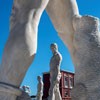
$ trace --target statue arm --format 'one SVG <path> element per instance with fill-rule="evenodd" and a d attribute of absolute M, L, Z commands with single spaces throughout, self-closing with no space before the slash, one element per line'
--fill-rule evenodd
<path fill-rule="evenodd" d="M 62 59 L 62 58 L 61 54 L 57 54 L 56 57 L 56 63 L 57 61 L 56 70 L 56 77 L 55 81 L 56 83 L 60 82 L 61 75 L 60 70 L 60 66 Z"/>

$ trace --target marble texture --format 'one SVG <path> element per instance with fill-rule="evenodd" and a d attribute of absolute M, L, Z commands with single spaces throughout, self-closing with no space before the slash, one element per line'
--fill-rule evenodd
<path fill-rule="evenodd" d="M 3 54 L 2 63 L 0 67 L 0 82 L 4 83 L 5 86 L 2 86 L 0 83 L 0 88 L 2 88 L 0 92 L 0 100 L 16 100 L 16 97 L 24 93 L 22 92 L 17 94 L 16 91 L 20 90 L 19 88 L 26 73 L 26 72 L 30 65 L 32 63 L 36 53 L 37 47 L 37 42 L 38 26 L 41 16 L 49 0 L 14 0 L 13 2 L 13 6 L 12 13 L 10 19 L 10 34 L 7 42 L 5 46 L 4 52 Z M 15 93 L 13 93 L 13 90 L 15 90 Z M 12 90 L 9 89 L 11 88 Z M 9 91 L 11 92 L 6 92 Z"/>
<path fill-rule="evenodd" d="M 100 89 L 99 91 L 100 85 L 100 54 L 99 56 L 100 50 L 100 40 L 99 23 L 99 19 L 92 16 L 83 16 L 77 19 L 74 19 L 74 27 L 75 31 L 74 34 L 74 38 L 73 42 L 75 49 L 74 58 L 73 58 L 75 62 L 75 73 L 75 87 L 73 88 L 72 95 L 73 100 L 99 100 L 100 98 Z"/>

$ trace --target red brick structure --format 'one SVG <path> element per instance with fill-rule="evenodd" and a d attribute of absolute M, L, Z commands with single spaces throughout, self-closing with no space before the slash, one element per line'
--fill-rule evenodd
<path fill-rule="evenodd" d="M 61 70 L 61 74 L 62 76 L 60 82 L 60 89 L 59 87 L 62 99 L 63 100 L 71 100 L 71 97 L 70 92 L 74 85 L 74 73 L 69 72 Z M 50 80 L 49 82 L 50 75 L 48 71 L 47 73 L 43 73 L 43 77 L 44 87 L 43 96 L 43 100 L 45 100 L 48 96 L 49 89 L 50 85 Z"/>

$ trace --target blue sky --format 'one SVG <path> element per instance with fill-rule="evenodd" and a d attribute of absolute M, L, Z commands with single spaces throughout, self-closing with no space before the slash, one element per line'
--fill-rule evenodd
<path fill-rule="evenodd" d="M 49 64 L 50 58 L 52 55 L 51 51 L 50 51 L 49 47 L 51 43 L 55 42 L 57 43 L 59 47 L 59 51 L 60 51 L 63 57 L 62 66 L 61 64 L 61 69 L 74 72 L 74 66 L 73 64 L 69 53 L 68 50 L 60 39 L 57 35 L 57 34 L 48 16 L 45 11 L 44 12 L 41 19 L 39 26 L 38 41 L 38 47 L 37 54 L 34 61 L 33 62 L 30 67 L 22 83 L 22 85 L 29 85 L 31 88 L 31 94 L 36 94 L 37 84 L 37 77 L 38 75 L 42 75 L 43 72 L 45 72 L 49 71 Z M 1 63 L 4 47 L 9 35 L 9 19 L 11 11 L 12 3 L 13 0 L 0 0 L 0 63 Z M 92 15 L 100 18 L 100 0 L 77 0 L 78 5 L 79 9 L 81 15 Z"/>

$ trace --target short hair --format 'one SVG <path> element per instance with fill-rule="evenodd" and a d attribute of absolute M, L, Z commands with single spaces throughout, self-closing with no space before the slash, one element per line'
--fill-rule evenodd
<path fill-rule="evenodd" d="M 52 43 L 50 46 L 50 47 L 54 47 L 54 48 L 58 49 L 58 45 L 56 43 Z"/>
<path fill-rule="evenodd" d="M 42 77 L 41 76 L 37 76 L 37 78 L 42 79 Z"/>

